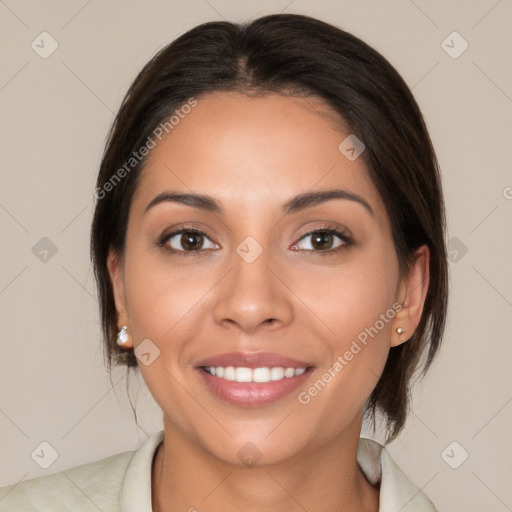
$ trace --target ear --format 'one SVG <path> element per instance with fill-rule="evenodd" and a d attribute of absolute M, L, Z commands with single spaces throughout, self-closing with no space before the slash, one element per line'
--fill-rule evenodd
<path fill-rule="evenodd" d="M 430 256 L 430 252 L 427 245 L 422 245 L 415 253 L 413 261 L 409 264 L 409 275 L 402 278 L 398 290 L 398 301 L 402 307 L 397 313 L 393 322 L 393 329 L 391 339 L 391 346 L 397 346 L 409 340 L 413 335 L 420 322 L 428 289 L 430 278 L 429 268 Z M 396 331 L 400 326 L 403 330 L 402 335 Z"/>
<path fill-rule="evenodd" d="M 107 260 L 107 266 L 112 285 L 117 315 L 118 327 L 120 330 L 123 325 L 128 325 L 128 319 L 124 289 L 124 280 L 121 256 L 114 250 L 110 248 Z M 129 340 L 125 346 L 127 349 L 128 347 Z"/>

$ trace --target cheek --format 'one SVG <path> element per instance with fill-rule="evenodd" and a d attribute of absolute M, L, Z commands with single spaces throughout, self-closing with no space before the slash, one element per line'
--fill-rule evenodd
<path fill-rule="evenodd" d="M 179 383 L 183 381 L 183 368 L 189 354 L 191 341 L 196 333 L 197 323 L 194 319 L 199 315 L 207 314 L 201 299 L 214 283 L 211 274 L 191 270 L 192 266 L 173 264 L 160 255 L 149 254 L 144 248 L 132 247 L 125 262 L 125 293 L 135 350 L 145 340 L 149 339 L 155 345 L 148 345 L 159 355 L 155 358 L 151 357 L 151 364 L 145 365 L 139 360 L 139 370 L 154 399 L 169 416 L 180 417 L 186 427 L 191 427 L 185 420 L 186 414 L 176 411 L 187 411 L 190 406 L 190 400 Z"/>
<path fill-rule="evenodd" d="M 177 264 L 167 260 L 164 255 L 148 253 L 148 251 L 133 249 L 125 264 L 125 289 L 127 305 L 130 315 L 130 319 L 136 330 L 136 339 L 151 338 L 156 340 L 173 339 L 173 331 L 177 328 L 182 329 L 188 317 L 201 309 L 200 299 L 214 283 L 211 274 L 197 266 Z"/>
<path fill-rule="evenodd" d="M 395 314 L 392 304 L 384 294 L 374 293 L 370 298 L 358 288 L 351 293 L 347 286 L 346 297 L 343 292 L 341 296 L 351 299 L 347 302 L 340 302 L 338 307 L 327 304 L 324 313 L 325 318 L 337 335 L 328 338 L 328 355 L 307 388 L 303 389 L 297 399 L 303 408 L 301 414 L 317 425 L 317 432 L 323 432 L 328 436 L 340 431 L 362 410 L 366 401 L 376 386 L 384 368 L 390 348 L 391 322 Z M 370 285 L 367 290 L 376 291 Z"/>
<path fill-rule="evenodd" d="M 293 278 L 293 290 L 309 307 L 310 317 L 316 324 L 325 326 L 321 331 L 332 341 L 333 348 L 342 348 L 347 341 L 355 338 L 379 321 L 377 327 L 384 334 L 389 335 L 389 318 L 394 316 L 393 305 L 395 301 L 398 278 L 398 267 L 393 248 L 386 247 L 383 241 L 381 250 L 377 241 L 372 246 L 351 254 L 343 264 L 319 267 L 313 271 L 305 268 Z M 383 324 L 380 318 L 388 312 Z"/>
<path fill-rule="evenodd" d="M 394 250 L 391 246 L 389 251 L 378 251 L 376 246 L 374 251 L 368 250 L 360 253 L 345 265 L 325 270 L 325 275 L 303 273 L 308 277 L 297 283 L 294 289 L 299 297 L 303 297 L 315 315 L 311 315 L 323 336 L 327 356 L 317 376 L 321 382 L 304 397 L 304 401 L 315 395 L 324 397 L 315 400 L 318 404 L 335 401 L 340 411 L 360 407 L 374 388 L 381 374 L 389 352 L 393 320 L 396 314 L 396 289 L 398 277 L 398 264 L 394 258 Z"/>

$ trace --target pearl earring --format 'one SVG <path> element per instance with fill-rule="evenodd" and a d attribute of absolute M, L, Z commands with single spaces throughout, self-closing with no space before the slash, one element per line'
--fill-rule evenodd
<path fill-rule="evenodd" d="M 128 339 L 127 329 L 128 329 L 126 325 L 124 325 L 118 333 L 117 336 L 117 343 L 119 346 L 123 346 L 127 343 Z"/>
<path fill-rule="evenodd" d="M 404 331 L 405 330 L 401 327 L 398 327 L 396 330 L 398 334 L 402 334 Z"/>

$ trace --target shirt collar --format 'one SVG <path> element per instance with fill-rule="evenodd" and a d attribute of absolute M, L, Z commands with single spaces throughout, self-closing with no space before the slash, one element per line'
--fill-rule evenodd
<path fill-rule="evenodd" d="M 367 438 L 361 437 L 359 441 L 357 460 L 359 465 L 369 482 L 375 485 L 380 482 L 379 512 L 437 512 L 436 508 L 423 492 L 414 485 L 395 463 L 385 448 L 377 442 Z M 121 512 L 152 512 L 151 482 L 153 458 L 158 447 L 164 438 L 164 429 L 150 436 L 134 454 L 126 470 L 121 492 Z"/>
<path fill-rule="evenodd" d="M 436 508 L 426 495 L 407 477 L 391 457 L 385 447 L 373 440 L 361 436 L 359 443 L 357 456 L 358 464 L 370 483 L 375 484 L 380 482 L 379 507 L 379 512 L 437 512 Z"/>
<path fill-rule="evenodd" d="M 120 503 L 122 512 L 152 512 L 152 499 L 151 495 L 152 487 L 151 481 L 153 460 L 157 448 L 164 438 L 164 429 L 155 433 L 147 439 L 141 447 L 136 451 L 127 468 L 122 486 Z"/>

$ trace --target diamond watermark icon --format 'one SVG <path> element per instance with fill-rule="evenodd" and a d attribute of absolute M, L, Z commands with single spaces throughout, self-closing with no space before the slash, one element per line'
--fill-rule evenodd
<path fill-rule="evenodd" d="M 452 441 L 441 453 L 441 458 L 453 469 L 457 469 L 466 461 L 470 454 L 456 441 Z"/>
<path fill-rule="evenodd" d="M 448 258 L 450 262 L 456 263 L 465 256 L 468 251 L 467 247 L 459 238 L 454 236 L 449 239 L 447 248 L 448 252 Z"/>
<path fill-rule="evenodd" d="M 237 453 L 239 459 L 245 466 L 250 467 L 254 466 L 257 462 L 261 459 L 262 455 L 261 451 L 251 442 L 247 442 Z"/>
<path fill-rule="evenodd" d="M 443 40 L 441 44 L 441 48 L 453 59 L 457 59 L 466 51 L 469 46 L 468 42 L 463 38 L 461 34 L 455 31 L 450 34 Z"/>
<path fill-rule="evenodd" d="M 46 469 L 50 467 L 57 459 L 59 456 L 58 452 L 47 442 L 43 441 L 31 452 L 31 457 L 41 468 Z"/>
<path fill-rule="evenodd" d="M 236 251 L 239 255 L 247 263 L 251 263 L 255 261 L 263 251 L 263 249 L 260 245 L 252 236 L 248 236 L 237 246 Z"/>
<path fill-rule="evenodd" d="M 47 59 L 59 48 L 59 44 L 48 32 L 44 31 L 34 39 L 31 44 L 32 49 L 43 59 Z"/>
<path fill-rule="evenodd" d="M 58 250 L 57 246 L 47 237 L 42 237 L 32 248 L 32 252 L 42 263 L 46 263 L 50 261 L 57 252 Z"/>
<path fill-rule="evenodd" d="M 349 161 L 353 161 L 357 159 L 365 150 L 365 146 L 363 142 L 354 134 L 350 134 L 339 144 L 338 149 Z"/>
<path fill-rule="evenodd" d="M 160 355 L 160 349 L 149 339 L 144 339 L 137 347 L 134 351 L 135 355 L 140 362 L 146 366 L 148 366 L 154 362 Z"/>

